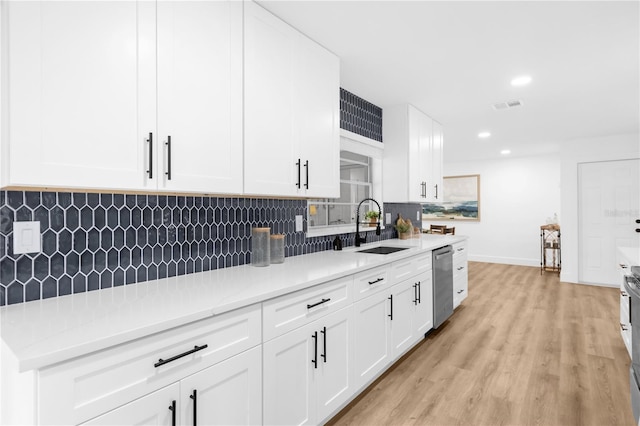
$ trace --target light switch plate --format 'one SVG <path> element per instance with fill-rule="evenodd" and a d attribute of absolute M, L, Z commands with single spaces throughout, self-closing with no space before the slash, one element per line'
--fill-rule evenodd
<path fill-rule="evenodd" d="M 416 220 L 419 221 L 421 220 L 421 214 L 420 210 L 418 210 L 416 216 Z"/>
<path fill-rule="evenodd" d="M 386 213 L 385 216 L 385 224 L 389 225 L 390 223 L 391 225 L 391 213 Z"/>
<path fill-rule="evenodd" d="M 40 223 L 39 221 L 31 221 L 27 222 L 13 222 L 13 254 L 34 253 L 41 253 L 41 246 Z"/>
<path fill-rule="evenodd" d="M 296 215 L 295 218 L 295 232 L 302 232 L 303 230 L 303 216 L 301 215 Z"/>

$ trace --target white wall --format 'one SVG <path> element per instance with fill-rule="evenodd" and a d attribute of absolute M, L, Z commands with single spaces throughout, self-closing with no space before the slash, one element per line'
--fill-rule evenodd
<path fill-rule="evenodd" d="M 510 158 L 488 161 L 456 162 L 444 164 L 444 176 L 480 174 L 480 210 L 481 220 L 477 222 L 425 222 L 422 226 L 427 227 L 429 223 L 438 223 L 456 227 L 456 235 L 469 235 L 469 260 L 532 266 L 540 266 L 540 225 L 546 224 L 546 219 L 558 213 L 561 225 L 563 220 L 560 208 L 560 169 L 561 163 L 559 155 L 516 158 Z"/>
<path fill-rule="evenodd" d="M 563 268 L 561 272 L 561 280 L 571 282 L 578 282 L 578 246 L 579 242 L 578 227 L 578 164 L 586 162 L 619 160 L 623 159 L 640 158 L 640 140 L 638 134 L 633 134 L 576 140 L 563 143 L 561 147 L 561 184 L 562 201 L 561 205 L 563 214 L 561 219 L 563 254 Z"/>
<path fill-rule="evenodd" d="M 638 134 L 632 134 L 574 140 L 561 143 L 561 152 L 557 155 L 517 158 L 506 158 L 502 160 L 444 163 L 444 176 L 472 174 L 481 174 L 481 222 L 440 222 L 449 226 L 456 225 L 456 234 L 469 236 L 469 260 L 536 266 L 540 266 L 539 226 L 545 223 L 547 218 L 558 212 L 562 233 L 562 265 L 561 280 L 578 283 L 578 164 L 584 162 L 620 160 L 640 157 L 640 138 Z"/>

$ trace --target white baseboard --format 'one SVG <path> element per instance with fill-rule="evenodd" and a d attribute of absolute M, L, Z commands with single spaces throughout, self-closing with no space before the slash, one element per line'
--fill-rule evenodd
<path fill-rule="evenodd" d="M 468 260 L 471 261 L 489 263 L 508 264 L 512 265 L 527 266 L 540 267 L 540 259 L 509 258 L 505 257 L 485 256 L 474 255 L 468 254 Z"/>

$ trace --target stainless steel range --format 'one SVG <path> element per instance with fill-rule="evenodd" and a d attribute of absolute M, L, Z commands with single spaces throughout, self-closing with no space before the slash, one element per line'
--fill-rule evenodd
<path fill-rule="evenodd" d="M 624 287 L 630 297 L 629 313 L 631 320 L 631 330 L 632 334 L 631 343 L 631 355 L 632 361 L 630 369 L 630 385 L 631 403 L 635 420 L 637 424 L 640 417 L 640 267 L 633 265 L 630 269 L 630 274 L 624 276 Z"/>

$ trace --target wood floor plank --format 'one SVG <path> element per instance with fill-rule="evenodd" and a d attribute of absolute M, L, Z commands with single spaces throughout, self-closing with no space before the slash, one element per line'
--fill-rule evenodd
<path fill-rule="evenodd" d="M 634 425 L 629 399 L 628 374 L 630 361 L 619 333 L 619 291 L 614 288 L 561 283 L 556 273 L 540 274 L 539 268 L 473 262 L 469 262 L 469 296 L 440 329 L 432 333 L 389 372 L 373 383 L 366 392 L 329 422 L 333 425 Z"/>

